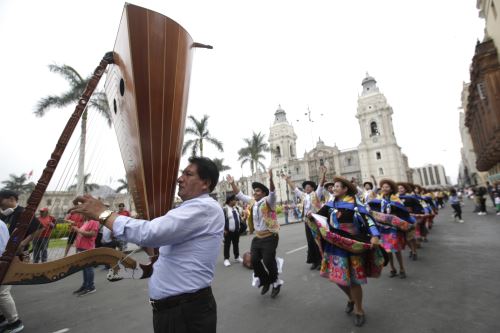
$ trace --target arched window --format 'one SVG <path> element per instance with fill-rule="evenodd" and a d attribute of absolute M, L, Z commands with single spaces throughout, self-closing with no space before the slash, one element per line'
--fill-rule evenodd
<path fill-rule="evenodd" d="M 277 157 L 281 157 L 281 153 L 280 146 L 277 146 L 276 149 L 276 155 Z"/>
<path fill-rule="evenodd" d="M 293 157 L 294 157 L 293 143 L 292 145 L 291 143 L 290 148 L 290 156 Z"/>
<path fill-rule="evenodd" d="M 375 121 L 372 121 L 370 124 L 370 129 L 371 131 L 370 136 L 374 136 L 379 135 L 379 132 L 377 124 Z"/>

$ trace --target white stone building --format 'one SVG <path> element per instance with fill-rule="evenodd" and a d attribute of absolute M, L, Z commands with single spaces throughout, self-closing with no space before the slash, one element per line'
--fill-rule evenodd
<path fill-rule="evenodd" d="M 319 169 L 322 164 L 328 168 L 327 179 L 332 179 L 336 174 L 350 179 L 354 178 L 360 183 L 374 178 L 378 181 L 383 178 L 390 178 L 396 181 L 411 181 L 411 171 L 408 166 L 407 157 L 401 152 L 401 148 L 397 145 L 392 122 L 392 109 L 385 97 L 379 90 L 373 77 L 367 76 L 362 82 L 363 91 L 358 99 L 358 108 L 356 116 L 359 122 L 362 140 L 357 149 L 340 150 L 335 144 L 331 146 L 319 139 L 315 147 L 301 158 L 297 156 L 296 146 L 297 138 L 293 126 L 287 119 L 285 110 L 279 106 L 274 115 L 274 122 L 270 129 L 269 138 L 269 143 L 271 150 L 271 161 L 270 166 L 273 170 L 278 203 L 292 200 L 293 195 L 280 175 L 284 173 L 290 175 L 295 184 L 299 186 L 307 179 L 319 183 Z M 251 181 L 258 181 L 268 184 L 268 175 L 261 172 L 244 179 L 240 179 L 240 184 L 247 193 L 251 193 Z"/>

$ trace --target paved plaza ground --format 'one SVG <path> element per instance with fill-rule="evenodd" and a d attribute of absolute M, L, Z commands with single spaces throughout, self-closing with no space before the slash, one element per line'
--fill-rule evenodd
<path fill-rule="evenodd" d="M 285 259 L 284 273 L 280 276 L 285 282 L 280 295 L 272 300 L 269 295 L 261 296 L 258 290 L 250 286 L 251 271 L 236 263 L 227 268 L 223 266 L 222 249 L 218 262 L 213 288 L 218 307 L 218 332 L 278 332 L 282 333 L 313 332 L 500 332 L 499 310 L 500 306 L 500 259 L 500 216 L 494 216 L 492 207 L 488 216 L 478 216 L 472 213 L 472 203 L 468 200 L 464 209 L 465 224 L 453 222 L 451 208 L 441 210 L 428 241 L 419 252 L 419 260 L 411 263 L 404 252 L 408 279 L 388 278 L 389 269 L 385 267 L 382 278 L 372 279 L 363 288 L 367 323 L 361 328 L 354 327 L 352 317 L 344 313 L 346 298 L 336 285 L 321 277 L 305 264 L 306 246 L 303 223 L 282 226 L 278 254 Z M 74 297 L 71 292 L 80 286 L 83 277 L 79 273 L 52 284 L 33 286 L 15 286 L 12 293 L 27 332 L 152 332 L 151 308 L 148 302 L 146 280 L 128 280 L 112 283 L 106 281 L 105 272 L 98 268 L 95 277 L 97 293 L 83 297 Z M 242 252 L 249 250 L 250 236 L 241 237 L 240 248 Z M 142 254 L 137 254 L 137 258 L 144 258 Z"/>

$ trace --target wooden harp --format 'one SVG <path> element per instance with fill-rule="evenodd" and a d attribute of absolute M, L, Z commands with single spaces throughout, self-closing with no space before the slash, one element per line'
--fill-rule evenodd
<path fill-rule="evenodd" d="M 22 263 L 16 255 L 19 244 L 25 237 L 28 226 L 40 202 L 72 133 L 105 69 L 109 65 L 105 88 L 126 172 L 129 187 L 139 218 L 150 219 L 163 215 L 172 207 L 182 147 L 187 106 L 192 56 L 195 47 L 212 47 L 194 42 L 186 30 L 170 18 L 150 10 L 129 4 L 125 4 L 113 53 L 106 54 L 82 96 L 72 116 L 68 122 L 42 175 L 29 199 L 28 204 L 8 242 L 6 250 L 0 259 L 0 280 L 2 284 L 38 284 L 56 281 L 87 267 L 102 264 L 115 265 L 119 263 L 127 268 L 136 269 L 139 265 L 132 259 L 113 249 L 101 248 L 87 251 L 42 264 Z"/>

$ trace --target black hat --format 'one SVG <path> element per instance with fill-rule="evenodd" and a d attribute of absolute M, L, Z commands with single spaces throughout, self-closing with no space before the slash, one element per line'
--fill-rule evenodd
<path fill-rule="evenodd" d="M 302 183 L 302 187 L 304 190 L 306 186 L 309 185 L 315 190 L 316 190 L 317 186 L 315 182 L 311 181 L 305 181 Z"/>
<path fill-rule="evenodd" d="M 373 190 L 374 186 L 373 183 L 369 181 L 365 181 L 363 184 L 363 188 L 366 184 L 369 184 Z"/>
<path fill-rule="evenodd" d="M 18 200 L 18 193 L 14 191 L 5 189 L 0 191 L 0 199 L 4 199 L 8 198 L 13 197 L 17 200 Z"/>
<path fill-rule="evenodd" d="M 236 195 L 234 194 L 230 195 L 229 194 L 226 198 L 226 202 L 224 203 L 228 204 L 230 201 L 235 200 L 236 200 Z"/>
<path fill-rule="evenodd" d="M 266 196 L 268 196 L 270 191 L 269 190 L 266 186 L 261 183 L 257 182 L 253 182 L 252 184 L 252 188 L 254 189 L 258 188 L 262 190 L 264 192 Z"/>

